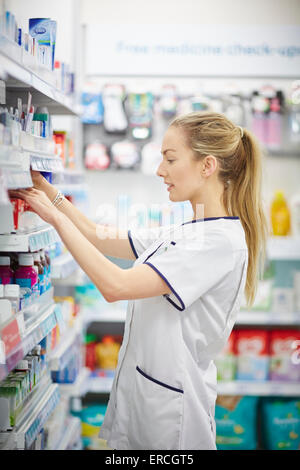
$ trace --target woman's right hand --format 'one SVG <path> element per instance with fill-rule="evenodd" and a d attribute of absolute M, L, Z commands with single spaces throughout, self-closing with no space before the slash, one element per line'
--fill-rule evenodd
<path fill-rule="evenodd" d="M 47 182 L 47 181 L 39 171 L 31 170 L 31 176 L 34 188 L 39 190 L 43 190 L 43 188 Z"/>

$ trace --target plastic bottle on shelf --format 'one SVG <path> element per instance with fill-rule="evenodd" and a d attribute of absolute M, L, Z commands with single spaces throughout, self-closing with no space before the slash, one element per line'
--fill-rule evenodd
<path fill-rule="evenodd" d="M 97 344 L 96 349 L 96 356 L 97 362 L 100 368 L 105 369 L 115 369 L 117 365 L 119 349 L 120 349 L 120 344 L 116 342 L 112 336 L 107 335 L 102 338 L 102 342 Z"/>
<path fill-rule="evenodd" d="M 39 289 L 40 295 L 44 293 L 45 291 L 45 269 L 41 261 L 40 253 L 36 252 L 34 253 L 33 254 L 34 264 L 38 269 L 38 277 Z"/>
<path fill-rule="evenodd" d="M 96 342 L 96 336 L 92 334 L 87 334 L 85 338 L 85 364 L 89 369 L 94 370 L 96 366 L 96 356 L 95 352 Z"/>
<path fill-rule="evenodd" d="M 32 254 L 19 254 L 19 267 L 15 273 L 15 282 L 22 287 L 33 289 L 33 288 L 38 282 L 38 275 L 36 270 L 34 267 L 34 260 Z"/>
<path fill-rule="evenodd" d="M 41 262 L 44 267 L 44 277 L 45 275 L 44 281 L 45 291 L 49 289 L 51 285 L 50 272 L 50 259 L 48 255 L 46 257 L 46 254 L 44 250 L 39 250 Z"/>
<path fill-rule="evenodd" d="M 12 284 L 13 282 L 14 274 L 10 266 L 10 257 L 8 256 L 1 256 L 0 259 L 0 284 Z"/>
<path fill-rule="evenodd" d="M 52 287 L 51 286 L 51 260 L 49 255 L 47 251 L 45 250 L 44 249 L 44 253 L 46 261 L 48 268 L 48 288 Z"/>
<path fill-rule="evenodd" d="M 272 234 L 276 236 L 284 236 L 289 235 L 290 231 L 290 212 L 286 200 L 282 191 L 276 191 L 271 206 L 271 214 Z"/>
<path fill-rule="evenodd" d="M 278 91 L 275 97 L 270 99 L 270 109 L 267 128 L 267 144 L 270 149 L 279 149 L 282 144 L 282 115 L 283 95 L 281 91 Z"/>

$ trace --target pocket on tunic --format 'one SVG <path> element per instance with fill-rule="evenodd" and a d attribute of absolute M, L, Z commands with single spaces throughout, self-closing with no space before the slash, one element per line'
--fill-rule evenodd
<path fill-rule="evenodd" d="M 183 400 L 184 390 L 162 382 L 156 378 L 150 376 L 137 366 L 134 389 L 130 404 L 128 436 L 131 449 L 173 450 L 179 449 L 183 408 Z"/>

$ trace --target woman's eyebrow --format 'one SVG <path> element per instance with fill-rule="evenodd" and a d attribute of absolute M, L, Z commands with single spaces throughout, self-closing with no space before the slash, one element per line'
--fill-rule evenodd
<path fill-rule="evenodd" d="M 161 151 L 162 155 L 166 154 L 169 150 L 170 151 L 176 152 L 176 150 L 174 149 L 165 149 L 167 150 L 163 150 Z"/>

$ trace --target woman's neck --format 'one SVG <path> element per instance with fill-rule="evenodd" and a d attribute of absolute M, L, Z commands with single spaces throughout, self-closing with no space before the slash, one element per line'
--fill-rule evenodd
<path fill-rule="evenodd" d="M 211 192 L 213 191 L 206 191 L 205 195 L 198 198 L 190 201 L 193 209 L 194 216 L 194 220 L 198 219 L 214 217 L 220 217 L 229 216 L 229 214 L 225 207 L 223 203 L 223 192 L 217 191 Z"/>

